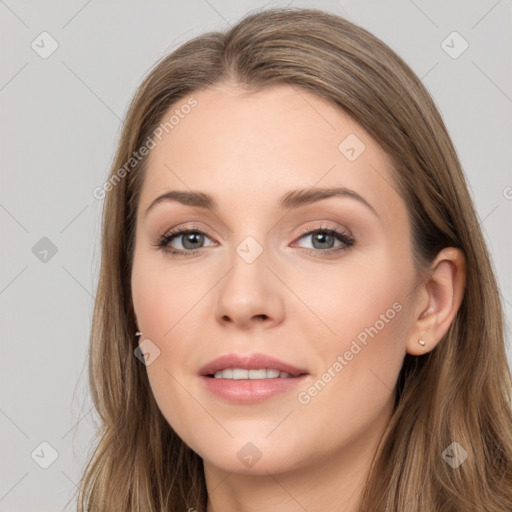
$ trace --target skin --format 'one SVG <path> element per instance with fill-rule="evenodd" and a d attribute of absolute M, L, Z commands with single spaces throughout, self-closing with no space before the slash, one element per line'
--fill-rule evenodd
<path fill-rule="evenodd" d="M 160 349 L 160 355 L 146 368 L 151 387 L 162 414 L 185 442 L 203 458 L 209 497 L 208 511 L 356 511 L 363 479 L 392 413 L 395 386 L 405 353 L 420 355 L 434 348 L 447 330 L 462 300 L 465 269 L 461 252 L 451 248 L 442 250 L 433 263 L 435 271 L 425 279 L 414 266 L 406 205 L 394 188 L 390 162 L 384 152 L 362 127 L 319 96 L 282 84 L 248 96 L 238 85 L 225 83 L 193 94 L 199 104 L 152 150 L 138 206 L 132 284 L 133 302 L 139 331 Z M 257 404 L 232 404 L 210 393 L 201 383 L 198 370 L 213 358 L 233 352 L 243 354 L 260 352 L 308 370 L 305 385 Z M 294 188 L 343 186 L 360 194 L 377 212 L 351 197 L 331 197 L 284 213 L 277 208 L 281 197 Z M 389 319 L 347 364 L 306 404 L 298 402 L 298 393 L 311 387 L 350 347 L 359 334 L 383 316 Z M 206 234 L 196 254 L 175 256 L 154 245 L 172 228 L 192 226 Z M 159 202 L 145 216 L 145 211 L 155 198 L 168 190 L 199 191 L 213 195 L 220 208 L 216 213 L 170 201 Z M 352 234 L 356 244 L 341 251 L 322 255 L 321 247 L 340 248 L 344 243 L 328 237 L 326 245 L 314 245 L 313 235 L 300 232 L 330 226 Z M 248 236 L 255 238 L 263 252 L 253 263 L 246 262 L 235 249 Z M 337 147 L 351 133 L 365 144 L 365 150 L 352 162 Z M 236 454 L 249 442 L 255 445 L 263 456 L 253 467 L 245 466 Z M 169 248 L 185 250 L 186 237 L 176 237 Z M 391 320 L 385 313 L 397 303 L 402 307 Z M 421 336 L 426 346 L 417 344 Z"/>

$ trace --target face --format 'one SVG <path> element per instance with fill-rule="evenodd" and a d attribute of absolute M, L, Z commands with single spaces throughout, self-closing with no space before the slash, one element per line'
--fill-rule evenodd
<path fill-rule="evenodd" d="M 134 309 L 143 344 L 150 354 L 146 368 L 152 391 L 163 415 L 185 443 L 202 457 L 206 465 L 241 473 L 274 473 L 321 463 L 338 454 L 356 458 L 382 432 L 392 412 L 395 385 L 402 364 L 411 327 L 416 273 L 414 269 L 407 208 L 395 189 L 387 156 L 361 126 L 319 96 L 282 84 L 251 95 L 232 85 L 225 84 L 193 94 L 197 103 L 151 151 L 138 206 L 132 285 Z M 186 198 L 171 192 L 208 194 L 216 208 Z M 319 189 L 338 189 L 339 194 L 312 194 Z"/>

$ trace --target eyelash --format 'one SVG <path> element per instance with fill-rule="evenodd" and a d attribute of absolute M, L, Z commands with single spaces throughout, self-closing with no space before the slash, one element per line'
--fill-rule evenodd
<path fill-rule="evenodd" d="M 334 236 L 338 240 L 342 242 L 344 246 L 333 249 L 304 249 L 307 253 L 316 255 L 321 254 L 330 254 L 342 252 L 355 245 L 355 239 L 350 235 L 331 226 L 321 226 L 314 229 L 307 229 L 302 231 L 298 241 L 306 236 L 321 233 L 327 233 Z M 155 245 L 159 249 L 163 250 L 173 255 L 182 255 L 189 256 L 198 253 L 202 248 L 191 250 L 169 249 L 169 243 L 180 236 L 193 233 L 198 233 L 208 237 L 208 235 L 198 228 L 193 226 L 186 228 L 172 230 L 163 235 Z"/>

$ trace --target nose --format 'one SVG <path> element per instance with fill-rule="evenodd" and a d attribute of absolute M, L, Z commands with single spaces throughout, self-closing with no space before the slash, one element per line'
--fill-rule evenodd
<path fill-rule="evenodd" d="M 280 282 L 268 267 L 268 259 L 264 250 L 255 261 L 250 262 L 242 257 L 237 253 L 233 256 L 231 268 L 219 285 L 215 313 L 217 320 L 225 326 L 231 325 L 245 330 L 258 326 L 268 328 L 276 325 L 282 322 L 284 307 Z"/>

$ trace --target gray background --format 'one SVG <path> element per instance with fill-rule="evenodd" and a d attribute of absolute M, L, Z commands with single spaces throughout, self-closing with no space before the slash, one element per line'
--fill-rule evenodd
<path fill-rule="evenodd" d="M 72 511 L 73 503 L 66 507 L 91 447 L 95 419 L 87 389 L 86 361 L 94 292 L 98 274 L 101 201 L 94 198 L 91 191 L 105 181 L 128 103 L 151 64 L 189 38 L 207 30 L 224 29 L 252 9 L 287 4 L 283 2 L 194 0 L 187 3 L 83 0 L 52 2 L 0 0 L 2 64 L 0 82 L 2 163 L 0 217 L 2 229 L 0 291 L 2 338 L 0 417 L 1 454 L 0 461 L 0 511 Z M 498 275 L 507 318 L 511 319 L 511 274 L 512 246 L 510 232 L 512 202 L 511 149 L 511 0 L 451 1 L 373 1 L 287 2 L 295 6 L 311 6 L 340 14 L 383 39 L 414 69 L 434 97 L 451 134 L 467 176 Z M 58 43 L 58 49 L 45 60 L 31 46 L 33 41 L 48 52 L 51 41 L 37 36 L 46 30 Z M 445 39 L 456 30 L 470 46 L 456 59 L 444 50 L 457 53 L 462 47 L 461 39 Z M 52 449 L 39 443 L 48 442 L 59 455 L 46 470 L 39 465 L 52 463 Z M 48 238 L 58 251 L 53 255 L 49 246 Z"/>

